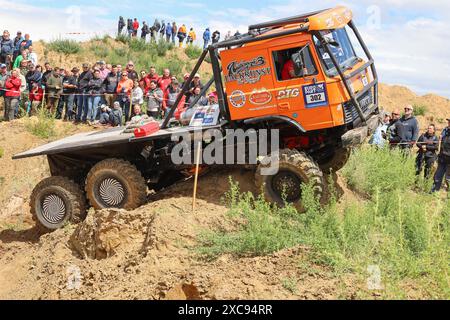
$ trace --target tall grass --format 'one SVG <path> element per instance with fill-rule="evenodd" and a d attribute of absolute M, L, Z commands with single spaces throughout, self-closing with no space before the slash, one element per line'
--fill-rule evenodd
<path fill-rule="evenodd" d="M 370 290 L 366 287 L 367 269 L 375 265 L 381 272 L 382 295 L 387 298 L 407 297 L 411 288 L 422 297 L 433 298 L 449 298 L 449 257 L 448 245 L 450 238 L 450 201 L 424 192 L 416 192 L 414 168 L 409 158 L 396 151 L 363 148 L 353 154 L 350 161 L 344 170 L 344 176 L 351 185 L 366 196 L 366 200 L 356 200 L 338 204 L 333 195 L 329 205 L 323 207 L 315 196 L 311 186 L 302 185 L 302 195 L 306 213 L 300 214 L 290 205 L 280 208 L 270 205 L 260 197 L 240 193 L 237 185 L 232 183 L 226 201 L 229 207 L 228 219 L 238 224 L 233 232 L 207 231 L 200 235 L 199 253 L 211 259 L 225 253 L 241 256 L 266 254 L 299 244 L 309 246 L 308 260 L 312 263 L 327 267 L 337 274 L 351 275 L 363 284 L 361 290 L 363 297 L 370 296 Z"/>
<path fill-rule="evenodd" d="M 37 118 L 32 117 L 32 118 L 27 119 L 26 127 L 28 131 L 32 134 L 41 138 L 47 139 L 56 135 L 55 119 L 48 111 L 41 107 L 37 114 Z"/>
<path fill-rule="evenodd" d="M 414 105 L 414 115 L 417 116 L 425 116 L 427 113 L 427 107 L 423 105 Z"/>
<path fill-rule="evenodd" d="M 68 55 L 69 54 L 75 54 L 79 53 L 82 49 L 80 44 L 76 41 L 67 39 L 58 39 L 52 41 L 48 44 L 48 48 L 53 51 L 54 51 Z"/>
<path fill-rule="evenodd" d="M 202 53 L 203 52 L 202 48 L 199 47 L 194 45 L 189 45 L 185 48 L 185 52 L 188 57 L 192 59 L 198 59 Z"/>

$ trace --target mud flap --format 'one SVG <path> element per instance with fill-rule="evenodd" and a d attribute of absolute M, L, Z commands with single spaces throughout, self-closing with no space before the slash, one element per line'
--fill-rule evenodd
<path fill-rule="evenodd" d="M 378 126 L 380 122 L 379 115 L 374 115 L 366 121 L 366 126 L 360 127 L 349 131 L 342 136 L 342 143 L 344 148 L 355 147 L 362 144 L 368 136 L 374 132 Z"/>

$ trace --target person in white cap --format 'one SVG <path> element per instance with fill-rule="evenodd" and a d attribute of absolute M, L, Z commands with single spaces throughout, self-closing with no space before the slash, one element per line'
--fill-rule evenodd
<path fill-rule="evenodd" d="M 412 105 L 407 105 L 404 109 L 405 112 L 403 117 L 396 123 L 396 128 L 398 137 L 400 138 L 399 147 L 404 150 L 410 150 L 416 143 L 419 137 L 419 127 L 417 119 L 413 116 L 414 109 Z"/>

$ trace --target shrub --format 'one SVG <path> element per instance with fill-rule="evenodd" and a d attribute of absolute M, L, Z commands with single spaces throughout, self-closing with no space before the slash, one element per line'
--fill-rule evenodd
<path fill-rule="evenodd" d="M 57 39 L 59 40 L 54 40 L 48 44 L 48 48 L 53 51 L 54 51 L 68 55 L 69 54 L 75 54 L 79 53 L 82 49 L 79 43 L 73 40 L 63 39 Z"/>
<path fill-rule="evenodd" d="M 427 107 L 423 105 L 414 105 L 414 115 L 417 116 L 425 116 L 425 115 L 427 112 Z"/>
<path fill-rule="evenodd" d="M 4 154 L 4 150 L 1 146 L 0 148 L 0 158 L 2 158 Z"/>
<path fill-rule="evenodd" d="M 129 36 L 122 34 L 118 34 L 120 35 L 117 35 L 115 39 L 117 39 L 115 40 L 124 44 L 128 44 L 130 41 L 130 37 L 127 37 Z"/>
<path fill-rule="evenodd" d="M 56 134 L 55 125 L 55 120 L 52 115 L 48 113 L 49 112 L 42 107 L 38 112 L 37 118 L 30 118 L 27 120 L 26 127 L 29 132 L 36 136 L 46 139 L 50 138 Z"/>
<path fill-rule="evenodd" d="M 93 43 L 90 47 L 90 49 L 97 57 L 104 58 L 108 57 L 109 53 L 109 49 L 106 45 L 99 43 Z"/>
<path fill-rule="evenodd" d="M 200 47 L 192 45 L 188 45 L 185 49 L 185 52 L 187 56 L 191 59 L 198 59 L 202 53 L 203 51 Z"/>

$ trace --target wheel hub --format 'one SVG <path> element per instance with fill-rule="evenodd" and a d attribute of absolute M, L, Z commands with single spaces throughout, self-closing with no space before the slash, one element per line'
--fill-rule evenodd
<path fill-rule="evenodd" d="M 301 185 L 302 181 L 297 175 L 292 172 L 288 171 L 281 171 L 272 178 L 272 188 L 280 198 L 284 198 L 288 202 L 295 202 L 301 198 Z"/>
<path fill-rule="evenodd" d="M 42 209 L 42 216 L 48 223 L 55 224 L 61 223 L 64 219 L 66 215 L 66 207 L 64 202 L 62 198 L 55 194 L 51 194 L 46 196 L 43 200 L 41 205 Z"/>
<path fill-rule="evenodd" d="M 104 203 L 108 206 L 113 207 L 119 206 L 123 202 L 125 198 L 125 191 L 123 186 L 121 182 L 113 178 L 107 178 L 102 181 L 99 187 L 99 193 L 100 197 Z"/>

